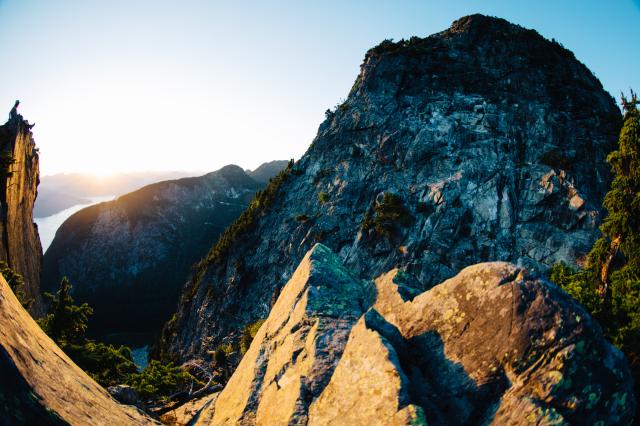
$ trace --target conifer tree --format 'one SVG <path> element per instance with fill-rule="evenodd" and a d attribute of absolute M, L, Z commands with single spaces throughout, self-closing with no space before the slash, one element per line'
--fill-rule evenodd
<path fill-rule="evenodd" d="M 561 264 L 556 265 L 551 269 L 550 279 L 558 284 L 586 307 L 602 326 L 608 339 L 625 352 L 630 362 L 637 384 L 640 378 L 640 114 L 637 95 L 631 91 L 631 99 L 621 98 L 624 111 L 623 127 L 620 133 L 618 149 L 609 154 L 607 161 L 611 164 L 614 175 L 610 190 L 605 197 L 604 204 L 607 214 L 601 226 L 602 235 L 594 245 L 589 255 L 586 267 L 576 272 Z"/>
<path fill-rule="evenodd" d="M 614 179 L 604 201 L 604 206 L 608 213 L 601 227 L 603 235 L 594 247 L 590 255 L 590 264 L 594 271 L 599 282 L 598 290 L 605 300 L 610 299 L 614 293 L 627 292 L 632 289 L 627 285 L 640 280 L 640 116 L 637 106 L 637 96 L 632 91 L 631 100 L 622 98 L 625 113 L 623 126 L 620 134 L 618 150 L 611 153 L 606 160 L 611 164 L 614 174 Z M 619 287 L 622 282 L 626 283 L 623 289 Z M 619 288 L 613 288 L 614 282 Z"/>
<path fill-rule="evenodd" d="M 91 307 L 85 303 L 79 306 L 74 304 L 74 300 L 70 294 L 71 289 L 71 285 L 68 279 L 64 277 L 56 294 L 45 293 L 45 297 L 49 300 L 51 307 L 50 314 L 38 321 L 43 330 L 59 345 L 63 346 L 70 343 L 76 343 L 84 339 L 84 335 L 86 331 L 89 318 L 93 312 Z"/>
<path fill-rule="evenodd" d="M 16 297 L 23 307 L 28 310 L 33 302 L 33 299 L 28 297 L 26 291 L 26 286 L 22 276 L 11 269 L 5 261 L 0 261 L 0 274 L 2 274 L 6 281 L 9 286 L 14 293 Z"/>

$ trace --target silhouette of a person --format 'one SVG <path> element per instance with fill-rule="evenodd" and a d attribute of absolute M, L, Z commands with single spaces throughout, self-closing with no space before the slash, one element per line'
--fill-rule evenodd
<path fill-rule="evenodd" d="M 20 103 L 17 99 L 14 105 L 9 114 L 9 120 L 14 120 L 18 118 L 19 116 L 17 109 Z"/>

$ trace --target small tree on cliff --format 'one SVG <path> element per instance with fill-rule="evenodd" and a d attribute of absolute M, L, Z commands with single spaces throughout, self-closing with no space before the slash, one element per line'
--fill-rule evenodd
<path fill-rule="evenodd" d="M 71 285 L 66 277 L 64 277 L 56 294 L 45 293 L 45 297 L 49 300 L 51 306 L 50 313 L 45 317 L 38 321 L 43 330 L 60 346 L 70 343 L 76 343 L 82 341 L 87 328 L 88 320 L 94 311 L 89 305 L 85 303 L 79 306 L 74 304 L 74 299 L 70 296 Z"/>
<path fill-rule="evenodd" d="M 636 376 L 640 373 L 640 114 L 637 95 L 632 92 L 629 100 L 623 96 L 624 120 L 619 139 L 619 149 L 611 153 L 606 160 L 611 164 L 614 174 L 614 179 L 604 201 L 604 206 L 608 213 L 601 226 L 602 236 L 594 245 L 588 257 L 588 262 L 585 269 L 575 272 L 563 265 L 554 265 L 550 278 L 583 304 L 601 324 L 609 338 L 627 354 Z"/>
<path fill-rule="evenodd" d="M 68 356 L 95 380 L 103 386 L 111 386 L 126 381 L 129 375 L 136 373 L 137 369 L 132 359 L 131 350 L 125 346 L 118 347 L 86 339 L 85 335 L 89 318 L 93 312 L 92 308 L 86 303 L 76 305 L 70 293 L 72 286 L 66 277 L 61 280 L 60 286 L 55 295 L 48 293 L 44 294 L 49 302 L 49 314 L 37 322 L 41 327 L 61 348 Z"/>
<path fill-rule="evenodd" d="M 11 269 L 6 262 L 0 260 L 0 274 L 2 274 L 6 281 L 18 300 L 25 309 L 29 309 L 32 303 L 33 303 L 33 299 L 28 297 L 26 291 L 26 286 L 22 276 Z"/>

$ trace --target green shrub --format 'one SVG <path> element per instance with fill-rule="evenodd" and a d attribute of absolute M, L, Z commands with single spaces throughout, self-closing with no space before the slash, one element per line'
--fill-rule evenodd
<path fill-rule="evenodd" d="M 374 228 L 378 235 L 390 237 L 398 226 L 403 227 L 410 226 L 413 222 L 413 218 L 404 205 L 402 198 L 392 193 L 384 193 L 382 200 L 376 203 L 372 214 L 368 211 L 362 224 L 362 230 L 367 231 Z"/>
<path fill-rule="evenodd" d="M 97 382 L 104 387 L 111 386 L 127 382 L 129 375 L 137 372 L 137 368 L 132 359 L 130 348 L 123 346 L 117 347 L 99 342 L 88 341 L 82 344 L 68 344 L 63 347 L 64 352 L 82 369 L 86 372 Z"/>
<path fill-rule="evenodd" d="M 11 269 L 6 262 L 0 260 L 0 274 L 2 274 L 6 281 L 9 286 L 20 303 L 25 309 L 29 309 L 33 302 L 33 299 L 28 297 L 25 290 L 27 285 L 25 284 L 22 276 Z"/>
<path fill-rule="evenodd" d="M 226 371 L 228 367 L 228 362 L 232 355 L 239 351 L 239 346 L 236 341 L 235 343 L 227 343 L 219 345 L 214 351 L 210 352 L 217 367 L 221 368 Z"/>
<path fill-rule="evenodd" d="M 385 39 L 380 43 L 376 46 L 369 50 L 376 54 L 389 53 L 394 52 L 398 50 L 402 47 L 404 40 L 402 40 L 399 42 L 394 42 L 393 39 Z"/>
<path fill-rule="evenodd" d="M 309 219 L 307 215 L 305 214 L 300 214 L 295 217 L 295 219 L 296 221 L 301 222 L 307 221 Z"/>
<path fill-rule="evenodd" d="M 0 180 L 4 180 L 12 176 L 12 172 L 9 171 L 10 167 L 16 162 L 11 151 L 0 151 Z"/>
<path fill-rule="evenodd" d="M 225 343 L 227 344 L 223 344 L 219 345 L 216 349 L 216 352 L 220 352 L 224 353 L 226 357 L 228 357 L 238 350 L 237 346 L 230 343 Z"/>
<path fill-rule="evenodd" d="M 319 192 L 318 195 L 318 199 L 322 204 L 326 204 L 329 200 L 329 196 L 327 193 L 323 192 Z"/>
<path fill-rule="evenodd" d="M 172 363 L 164 364 L 156 360 L 152 360 L 146 368 L 140 373 L 131 374 L 127 380 L 127 384 L 133 387 L 141 397 L 148 399 L 165 399 L 172 395 L 181 391 L 188 390 L 192 383 L 197 383 L 201 386 L 202 384 L 195 379 L 192 375 Z"/>
<path fill-rule="evenodd" d="M 239 347 L 241 355 L 244 355 L 248 350 L 252 341 L 265 320 L 261 319 L 244 327 L 241 338 Z"/>
<path fill-rule="evenodd" d="M 424 44 L 426 40 L 416 36 L 414 36 L 407 40 L 402 39 L 395 43 L 392 39 L 386 39 L 384 40 L 376 46 L 370 49 L 367 53 L 368 55 L 373 54 L 377 55 L 390 54 L 402 51 L 407 55 L 412 56 L 420 50 L 420 46 Z"/>

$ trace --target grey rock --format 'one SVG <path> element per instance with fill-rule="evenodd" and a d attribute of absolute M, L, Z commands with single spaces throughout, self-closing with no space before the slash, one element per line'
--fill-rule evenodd
<path fill-rule="evenodd" d="M 138 394 L 136 390 L 132 387 L 128 385 L 124 385 L 120 384 L 120 385 L 111 386 L 106 389 L 112 397 L 122 404 L 139 406 L 141 402 Z"/>
<path fill-rule="evenodd" d="M 371 282 L 355 278 L 326 247 L 317 244 L 305 257 L 286 286 L 229 382 L 212 405 L 204 409 L 196 425 L 240 424 L 244 425 L 307 424 L 391 425 L 546 424 L 590 424 L 629 425 L 634 415 L 633 381 L 624 355 L 604 339 L 600 328 L 586 311 L 555 285 L 506 262 L 484 263 L 467 267 L 456 276 L 423 292 L 409 287 L 415 280 L 395 269 Z"/>
<path fill-rule="evenodd" d="M 475 15 L 456 20 L 450 29 L 423 39 L 394 43 L 386 42 L 368 52 L 348 99 L 333 112 L 328 113 L 307 153 L 297 162 L 272 203 L 233 242 L 227 256 L 205 265 L 204 271 L 186 287 L 175 319 L 165 328 L 163 353 L 183 359 L 205 355 L 225 338 L 236 336 L 244 325 L 266 317 L 273 302 L 305 253 L 318 241 L 328 246 L 360 277 L 374 277 L 396 266 L 416 276 L 423 290 L 455 274 L 466 266 L 486 261 L 506 261 L 544 273 L 555 262 L 579 263 L 597 237 L 601 203 L 607 188 L 610 170 L 604 159 L 615 145 L 620 123 L 620 110 L 592 73 L 567 50 L 534 32 L 495 18 Z M 403 223 L 386 223 L 386 234 L 362 226 L 367 217 L 376 217 L 376 199 L 381 192 L 397 194 L 409 219 Z M 326 193 L 326 202 L 319 201 L 319 193 Z M 297 215 L 306 215 L 307 220 L 296 220 Z"/>
<path fill-rule="evenodd" d="M 236 371 L 218 397 L 212 420 L 202 420 L 199 424 L 300 424 L 306 423 L 308 401 L 318 397 L 326 385 L 341 355 L 352 327 L 372 302 L 373 286 L 359 280 L 343 267 L 339 258 L 323 245 L 317 245 L 303 260 L 275 304 L 267 321 L 263 324 Z M 210 415 L 204 412 L 200 418 L 211 419 Z"/>

